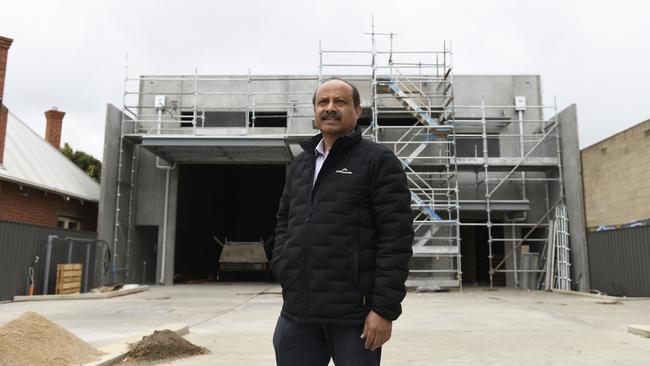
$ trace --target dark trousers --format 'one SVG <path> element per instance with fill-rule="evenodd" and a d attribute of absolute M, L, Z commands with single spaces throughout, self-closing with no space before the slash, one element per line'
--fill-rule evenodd
<path fill-rule="evenodd" d="M 364 328 L 360 327 L 319 324 L 300 324 L 280 316 L 277 323 L 273 337 L 273 345 L 275 350 L 276 362 L 278 366 L 327 366 L 331 358 L 337 366 L 376 366 L 380 365 L 381 348 L 371 351 L 364 348 L 364 339 L 359 338 Z"/>

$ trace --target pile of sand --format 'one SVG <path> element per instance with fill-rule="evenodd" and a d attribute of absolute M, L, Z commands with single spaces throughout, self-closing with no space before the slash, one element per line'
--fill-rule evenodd
<path fill-rule="evenodd" d="M 97 350 L 70 332 L 45 318 L 33 312 L 26 312 L 16 319 L 0 327 L 0 365 L 6 366 L 39 365 L 78 365 L 97 360 L 103 353 Z"/>
<path fill-rule="evenodd" d="M 171 330 L 159 330 L 148 336 L 143 337 L 143 339 L 137 343 L 130 346 L 130 350 L 123 360 L 125 362 L 152 361 L 186 357 L 209 353 L 207 349 L 193 344 L 183 338 Z"/>

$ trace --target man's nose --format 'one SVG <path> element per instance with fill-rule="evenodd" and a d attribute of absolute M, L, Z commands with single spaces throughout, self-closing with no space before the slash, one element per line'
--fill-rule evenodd
<path fill-rule="evenodd" d="M 326 106 L 326 110 L 328 111 L 335 110 L 335 108 L 336 104 L 335 104 L 334 100 L 329 100 L 329 101 Z"/>

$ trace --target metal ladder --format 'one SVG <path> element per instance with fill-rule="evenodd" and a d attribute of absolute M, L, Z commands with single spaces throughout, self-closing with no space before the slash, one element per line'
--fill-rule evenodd
<path fill-rule="evenodd" d="M 555 240 L 555 262 L 554 260 L 555 268 L 554 289 L 564 290 L 567 291 L 571 290 L 570 257 L 568 225 L 568 221 L 565 204 L 561 203 L 556 207 L 555 212 L 554 228 Z"/>
<path fill-rule="evenodd" d="M 125 136 L 125 120 L 127 117 L 123 109 L 120 125 L 120 136 L 119 151 L 117 169 L 117 177 L 113 234 L 113 256 L 111 264 L 112 270 L 112 276 L 111 280 L 114 282 L 127 282 L 134 281 L 135 272 L 129 272 L 129 264 L 133 242 L 133 227 L 135 224 L 135 195 L 137 174 L 136 169 L 139 152 L 139 146 L 128 142 Z M 126 204 L 126 216 L 124 218 L 122 196 L 128 193 L 128 201 Z M 124 259 L 121 266 L 118 262 L 122 251 L 123 251 Z M 128 156 L 126 143 L 130 145 L 131 152 L 130 157 Z M 125 172 L 128 168 L 128 179 L 125 179 Z M 119 249 L 123 245 L 123 250 Z M 127 157 L 129 160 L 125 161 Z"/>
<path fill-rule="evenodd" d="M 554 209 L 555 217 L 549 220 L 548 235 L 548 239 L 541 253 L 540 264 L 539 268 L 544 268 L 545 272 L 541 272 L 537 280 L 537 290 L 550 290 L 554 289 L 571 291 L 570 260 L 569 233 L 568 232 L 568 220 L 565 203 L 559 203 Z"/>

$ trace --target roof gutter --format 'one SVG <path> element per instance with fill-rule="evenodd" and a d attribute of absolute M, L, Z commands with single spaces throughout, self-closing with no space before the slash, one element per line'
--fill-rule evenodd
<path fill-rule="evenodd" d="M 0 180 L 4 180 L 21 185 L 27 186 L 31 188 L 56 194 L 60 195 L 64 197 L 72 197 L 86 201 L 98 203 L 100 198 L 95 198 L 88 196 L 84 196 L 77 194 L 60 190 L 46 186 L 40 186 L 33 183 L 29 181 L 2 174 L 0 172 Z"/>

